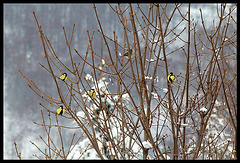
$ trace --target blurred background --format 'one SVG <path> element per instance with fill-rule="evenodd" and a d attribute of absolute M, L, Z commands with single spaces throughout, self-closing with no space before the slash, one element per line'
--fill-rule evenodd
<path fill-rule="evenodd" d="M 42 108 L 37 104 L 41 101 L 44 105 L 44 101 L 40 98 L 27 86 L 27 82 L 20 74 L 17 69 L 19 68 L 29 79 L 31 79 L 46 93 L 56 97 L 57 93 L 53 82 L 50 75 L 38 64 L 38 62 L 45 64 L 44 54 L 38 30 L 32 11 L 35 11 L 39 22 L 42 26 L 43 30 L 54 47 L 56 54 L 63 58 L 67 55 L 68 57 L 68 51 L 65 40 L 62 26 L 64 26 L 70 38 L 72 29 L 74 23 L 76 24 L 73 45 L 80 53 L 84 53 L 86 51 L 88 42 L 86 30 L 92 31 L 97 29 L 97 23 L 95 19 L 94 11 L 91 4 L 4 4 L 4 115 L 4 159 L 17 159 L 13 142 L 16 141 L 19 150 L 22 154 L 23 159 L 37 158 L 32 156 L 32 154 L 38 153 L 38 149 L 29 142 L 32 141 L 41 147 L 43 143 L 39 138 L 39 135 L 45 135 L 42 127 L 33 124 L 33 122 L 42 122 L 40 110 Z M 98 4 L 99 9 L 103 14 L 103 21 L 104 21 L 113 14 L 106 15 L 110 12 L 110 8 L 105 4 Z M 109 24 L 114 19 L 108 19 Z M 114 28 L 115 24 L 114 25 L 110 28 Z"/>
<path fill-rule="evenodd" d="M 42 123 L 42 119 L 38 102 L 44 103 L 44 101 L 33 92 L 27 85 L 27 81 L 18 73 L 18 68 L 30 79 L 31 79 L 47 94 L 57 98 L 57 92 L 53 81 L 50 76 L 37 62 L 45 64 L 44 54 L 38 30 L 32 11 L 35 11 L 39 22 L 43 28 L 43 32 L 47 35 L 56 53 L 62 60 L 67 62 L 68 58 L 63 57 L 68 54 L 68 50 L 64 36 L 62 25 L 66 30 L 69 40 L 71 35 L 73 24 L 75 24 L 75 29 L 72 47 L 77 49 L 80 54 L 85 54 L 88 45 L 87 28 L 91 34 L 94 29 L 95 31 L 94 43 L 95 49 L 100 49 L 100 36 L 97 30 L 99 28 L 96 19 L 92 4 L 11 4 L 3 4 L 4 13 L 3 17 L 4 31 L 4 110 L 3 112 L 4 118 L 4 137 L 3 141 L 4 149 L 4 159 L 17 159 L 13 142 L 16 141 L 19 152 L 21 152 L 23 159 L 37 159 L 31 155 L 39 152 L 38 149 L 29 142 L 32 141 L 40 147 L 45 147 L 38 135 L 43 135 L 44 131 L 42 127 L 32 124 L 36 122 Z M 114 30 L 119 39 L 119 43 L 123 41 L 122 27 L 117 16 L 107 4 L 96 4 L 101 23 L 104 24 L 103 29 L 106 35 L 112 38 Z M 216 4 L 192 4 L 191 13 L 191 17 L 200 22 L 199 7 L 202 11 L 206 19 L 209 14 L 212 17 L 217 17 L 216 12 Z M 184 61 L 182 64 L 175 65 L 179 74 L 181 67 L 185 67 Z M 205 19 L 205 25 L 212 24 L 212 20 Z M 187 3 L 180 8 L 187 11 Z M 64 132 L 63 138 L 73 133 Z M 142 6 L 144 11 L 147 11 L 147 7 L 145 3 Z M 182 62 L 178 57 L 178 63 Z M 175 61 L 173 56 L 170 60 Z M 56 134 L 56 139 L 60 138 Z M 134 3 L 133 7 L 137 8 Z M 180 47 L 179 45 L 174 45 Z"/>

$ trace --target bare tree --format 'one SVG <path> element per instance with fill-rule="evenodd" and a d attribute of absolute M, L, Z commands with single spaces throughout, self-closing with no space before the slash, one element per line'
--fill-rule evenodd
<path fill-rule="evenodd" d="M 74 37 L 75 23 L 69 38 L 63 25 L 63 31 L 68 49 L 71 66 L 67 66 L 56 53 L 38 21 L 34 11 L 33 14 L 38 27 L 47 65 L 39 64 L 51 75 L 56 87 L 59 97 L 52 97 L 41 90 L 33 81 L 29 79 L 19 70 L 21 74 L 28 82 L 28 86 L 40 97 L 49 103 L 49 107 L 39 103 L 48 114 L 49 123 L 47 124 L 42 110 L 42 123 L 34 123 L 44 127 L 48 140 L 41 138 L 48 149 L 44 151 L 32 142 L 47 159 L 57 158 L 68 159 L 78 142 L 85 138 L 89 139 L 90 145 L 80 154 L 82 155 L 90 149 L 94 149 L 100 159 L 237 159 L 237 139 L 236 135 L 237 123 L 236 84 L 236 28 L 237 24 L 234 16 L 232 16 L 236 9 L 236 5 L 226 10 L 227 4 L 216 5 L 219 20 L 212 20 L 212 28 L 206 28 L 205 20 L 202 9 L 198 10 L 202 20 L 198 23 L 191 18 L 191 4 L 188 4 L 187 11 L 181 9 L 187 4 L 147 4 L 147 11 L 143 10 L 142 5 L 108 5 L 119 19 L 123 28 L 123 42 L 119 42 L 115 30 L 112 37 L 106 35 L 95 4 L 92 4 L 99 27 L 98 32 L 104 44 L 99 52 L 94 45 L 95 31 L 87 31 L 89 43 L 85 54 L 79 53 L 77 49 L 71 46 Z M 62 128 L 73 129 L 79 128 L 81 135 L 75 142 L 75 133 L 72 138 L 70 147 L 66 149 L 62 136 Z M 172 70 L 180 68 L 173 65 L 171 58 L 181 59 L 185 66 L 179 74 L 175 74 L 178 82 L 170 82 L 166 79 Z M 69 127 L 62 125 L 55 110 L 62 104 L 67 112 L 61 117 L 72 120 L 78 125 Z M 224 120 L 217 127 L 222 127 L 213 137 L 209 134 L 212 127 L 210 126 L 214 121 L 214 115 Z M 61 143 L 61 147 L 57 147 L 56 143 L 51 137 L 50 130 L 54 127 L 58 129 Z M 115 90 L 109 90 L 107 78 L 116 85 Z M 58 77 L 65 71 L 68 75 L 67 81 L 63 81 Z M 88 92 L 92 89 L 96 90 L 96 98 L 91 98 Z M 176 47 L 178 41 L 182 46 Z M 54 117 L 57 122 L 52 122 Z M 107 50 L 103 54 L 103 48 Z"/>

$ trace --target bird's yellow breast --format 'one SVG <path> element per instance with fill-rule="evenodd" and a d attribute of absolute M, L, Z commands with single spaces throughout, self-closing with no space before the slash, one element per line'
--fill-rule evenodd
<path fill-rule="evenodd" d="M 171 76 L 170 77 L 172 81 L 176 81 L 176 77 L 173 75 Z"/>
<path fill-rule="evenodd" d="M 63 74 L 59 77 L 59 78 L 64 81 L 67 79 L 67 76 Z"/>
<path fill-rule="evenodd" d="M 89 95 L 91 98 L 95 98 L 96 96 L 96 92 L 92 90 L 89 91 Z"/>
<path fill-rule="evenodd" d="M 175 76 L 171 74 L 167 76 L 169 77 L 167 78 L 169 82 L 175 82 L 177 80 Z"/>
<path fill-rule="evenodd" d="M 65 109 L 64 109 L 60 107 L 59 109 L 58 107 L 57 113 L 61 115 L 65 113 Z"/>

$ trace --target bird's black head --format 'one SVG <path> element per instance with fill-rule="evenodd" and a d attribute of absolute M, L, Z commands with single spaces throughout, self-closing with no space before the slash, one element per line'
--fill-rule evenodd
<path fill-rule="evenodd" d="M 63 73 L 63 75 L 67 76 L 67 73 Z"/>
<path fill-rule="evenodd" d="M 173 72 L 170 72 L 170 75 L 173 75 Z"/>
<path fill-rule="evenodd" d="M 63 109 L 63 107 L 64 106 L 60 105 L 60 108 Z"/>

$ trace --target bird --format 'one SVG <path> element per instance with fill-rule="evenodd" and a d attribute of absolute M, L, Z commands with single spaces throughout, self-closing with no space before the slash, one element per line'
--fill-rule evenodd
<path fill-rule="evenodd" d="M 61 104 L 57 111 L 58 114 L 61 115 L 65 113 L 65 110 Z"/>
<path fill-rule="evenodd" d="M 67 73 L 63 73 L 59 78 L 63 81 L 65 81 L 67 78 Z"/>
<path fill-rule="evenodd" d="M 125 57 L 129 59 L 129 55 L 131 58 L 133 55 L 134 54 L 132 49 L 131 49 L 123 55 L 125 56 Z"/>
<path fill-rule="evenodd" d="M 89 95 L 92 99 L 96 98 L 96 93 L 94 89 L 90 89 L 88 93 Z"/>
<path fill-rule="evenodd" d="M 170 72 L 170 73 L 167 78 L 169 82 L 172 82 L 170 83 L 177 81 L 176 77 L 175 76 L 174 74 L 173 76 L 173 72 Z"/>

